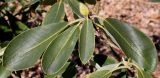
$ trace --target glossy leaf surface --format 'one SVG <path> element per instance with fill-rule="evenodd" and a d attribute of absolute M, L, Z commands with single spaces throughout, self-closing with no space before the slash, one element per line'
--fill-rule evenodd
<path fill-rule="evenodd" d="M 42 64 L 43 69 L 45 73 L 49 74 L 53 74 L 57 72 L 62 68 L 69 58 L 71 54 L 74 49 L 76 43 L 79 35 L 79 30 L 77 26 L 73 26 L 69 28 L 56 38 L 50 45 L 47 49 L 43 57 Z"/>
<path fill-rule="evenodd" d="M 6 70 L 7 69 L 0 64 L 0 78 L 6 78 L 12 73 L 10 71 Z"/>
<path fill-rule="evenodd" d="M 117 63 L 118 63 L 117 59 L 112 56 L 107 56 L 107 58 L 104 63 L 103 66 L 106 65 Z"/>
<path fill-rule="evenodd" d="M 79 18 L 82 17 L 83 17 L 80 12 L 79 5 L 80 7 L 80 2 L 77 0 L 68 0 L 68 4 L 69 4 L 72 10 Z"/>
<path fill-rule="evenodd" d="M 67 68 L 68 67 L 70 63 L 68 62 L 67 62 L 60 71 L 52 75 L 45 75 L 45 77 L 43 78 L 54 78 L 58 75 L 62 75 L 62 73 L 64 73 Z"/>
<path fill-rule="evenodd" d="M 96 71 L 87 75 L 86 78 L 110 78 L 110 77 L 112 73 L 107 70 L 104 70 L 100 71 Z"/>
<path fill-rule="evenodd" d="M 116 64 L 111 64 L 103 66 L 97 69 L 97 71 L 107 70 L 111 70 L 118 67 L 118 65 L 119 67 L 121 63 L 114 63 Z"/>
<path fill-rule="evenodd" d="M 118 70 L 120 67 L 119 66 L 121 65 L 121 61 L 120 63 L 113 64 L 102 66 L 104 67 L 98 67 L 96 71 L 87 75 L 87 78 L 110 78 L 110 77 L 114 71 Z"/>
<path fill-rule="evenodd" d="M 64 12 L 64 5 L 62 1 L 55 3 L 50 9 L 45 17 L 43 22 L 42 25 L 47 25 L 52 23 L 56 23 L 62 21 L 63 18 L 65 13 Z"/>
<path fill-rule="evenodd" d="M 11 70 L 18 70 L 30 67 L 31 66 L 38 60 L 47 47 L 50 42 L 55 39 L 56 35 L 64 29 L 66 28 L 66 24 L 67 24 L 66 22 L 62 22 L 60 23 L 56 23 L 50 24 L 45 26 L 37 27 L 33 29 L 28 30 L 14 38 L 10 43 L 6 49 L 4 53 L 3 62 L 4 66 L 10 69 Z"/>
<path fill-rule="evenodd" d="M 104 21 L 104 26 L 106 29 L 113 37 L 116 41 L 120 47 L 124 52 L 127 56 L 128 58 L 132 58 L 133 60 L 139 64 L 139 66 L 143 67 L 144 69 L 144 70 L 148 71 L 152 71 L 156 68 L 157 62 L 157 53 L 155 48 L 151 40 L 143 33 L 137 29 L 125 23 L 121 22 L 118 20 L 110 18 L 109 18 Z"/>
<path fill-rule="evenodd" d="M 80 54 L 79 52 L 80 58 L 83 64 L 85 64 L 90 60 L 93 55 L 94 50 L 95 46 L 95 42 L 94 29 L 93 25 L 91 20 L 87 19 L 86 19 L 82 27 L 80 35 L 79 46 L 79 50 Z"/>

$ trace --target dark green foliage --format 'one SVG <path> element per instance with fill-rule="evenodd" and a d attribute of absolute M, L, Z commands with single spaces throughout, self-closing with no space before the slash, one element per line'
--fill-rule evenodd
<path fill-rule="evenodd" d="M 77 71 L 76 66 L 81 66 L 85 71 L 87 64 L 90 69 L 90 73 L 85 76 L 88 78 L 105 78 L 116 77 L 115 73 L 119 74 L 121 78 L 124 78 L 130 76 L 125 73 L 131 72 L 134 73 L 134 77 L 143 78 L 152 78 L 151 73 L 155 70 L 157 63 L 157 53 L 155 48 L 150 38 L 136 28 L 130 25 L 116 19 L 110 18 L 104 19 L 100 17 L 89 14 L 88 11 L 89 11 L 87 7 L 85 7 L 86 11 L 83 12 L 84 7 L 80 8 L 80 2 L 83 7 L 86 3 L 96 5 L 97 0 L 92 0 L 94 1 L 88 0 L 31 0 L 30 4 L 24 5 L 21 11 L 16 15 L 22 14 L 22 20 L 18 19 L 12 12 L 5 9 L 5 5 L 1 8 L 0 17 L 0 33 L 0 37 L 2 38 L 0 42 L 0 77 L 5 78 L 10 75 L 10 72 L 13 71 L 23 70 L 27 68 L 31 67 L 35 64 L 38 59 L 42 60 L 42 69 L 45 74 L 45 78 L 52 78 L 58 76 L 65 78 L 71 78 L 76 77 Z M 40 4 L 47 5 L 53 5 L 47 13 L 42 23 L 38 24 L 40 26 L 32 28 L 27 25 L 27 19 L 28 13 L 33 12 L 37 12 L 35 11 Z M 100 54 L 96 54 L 95 50 L 97 49 L 96 43 L 95 32 L 99 34 L 99 31 L 104 33 L 107 38 L 105 41 L 109 44 L 102 45 L 104 46 L 106 45 L 110 46 L 114 53 L 118 52 L 122 52 L 124 54 L 123 56 L 116 54 L 109 55 L 98 52 Z M 64 10 L 64 4 L 68 4 L 70 7 L 74 15 L 77 16 L 74 21 L 68 22 L 67 17 Z M 5 0 L 5 2 L 12 2 L 15 0 Z M 8 17 L 8 20 L 7 20 L 3 17 Z M 24 2 L 20 0 L 21 4 Z M 11 42 L 8 44 L 8 40 Z M 84 13 L 87 12 L 87 14 Z M 7 37 L 4 36 L 7 35 Z"/>
<path fill-rule="evenodd" d="M 148 71 L 152 71 L 155 70 L 157 63 L 157 53 L 151 40 L 146 35 L 135 28 L 125 23 L 123 23 L 115 19 L 114 19 L 109 18 L 104 21 L 104 26 L 108 32 L 112 35 L 117 42 L 120 47 L 124 52 L 127 56 L 128 57 L 129 57 L 136 61 L 140 66 L 144 68 L 144 70 Z"/>

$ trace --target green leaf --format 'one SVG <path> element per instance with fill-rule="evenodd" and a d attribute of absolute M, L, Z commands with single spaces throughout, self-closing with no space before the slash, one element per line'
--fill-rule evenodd
<path fill-rule="evenodd" d="M 79 53 L 80 51 L 79 55 L 81 60 L 83 64 L 85 64 L 90 60 L 93 55 L 94 50 L 95 46 L 95 41 L 94 32 L 94 28 L 92 22 L 92 21 L 87 18 L 84 23 L 81 30 L 79 44 Z"/>
<path fill-rule="evenodd" d="M 43 26 L 28 30 L 14 38 L 10 43 L 6 49 L 4 53 L 3 62 L 4 66 L 10 69 L 11 70 L 18 70 L 30 67 L 31 66 L 38 60 L 44 51 L 48 46 L 49 43 L 56 38 L 57 34 L 66 28 L 67 24 L 66 22 L 62 22 L 60 23 L 54 23 L 44 26 Z"/>
<path fill-rule="evenodd" d="M 98 67 L 96 71 L 86 76 L 88 77 L 85 78 L 111 78 L 109 77 L 113 74 L 111 73 L 114 73 L 114 71 L 121 69 L 127 68 L 124 66 L 119 66 L 123 63 L 121 61 L 120 63 L 112 64 L 101 67 Z"/>
<path fill-rule="evenodd" d="M 6 78 L 12 73 L 6 69 L 6 68 L 1 65 L 3 64 L 0 64 L 0 78 Z"/>
<path fill-rule="evenodd" d="M 26 27 L 28 26 L 23 23 L 19 21 L 16 21 L 16 23 L 20 30 L 25 30 L 30 28 Z"/>
<path fill-rule="evenodd" d="M 104 21 L 104 26 L 108 32 L 112 35 L 122 50 L 124 51 L 128 58 L 132 58 L 133 60 L 139 64 L 139 66 L 143 67 L 145 71 L 151 71 L 155 70 L 157 63 L 157 53 L 155 48 L 151 40 L 143 33 L 137 29 L 132 26 L 129 25 L 125 23 L 119 21 L 115 19 L 109 18 Z"/>
<path fill-rule="evenodd" d="M 107 70 L 104 70 L 100 71 L 96 71 L 87 75 L 86 78 L 110 78 L 110 77 L 112 73 Z"/>
<path fill-rule="evenodd" d="M 119 62 L 116 60 L 117 59 L 112 56 L 107 56 L 107 58 L 103 65 L 103 66 L 106 65 L 117 63 Z"/>
<path fill-rule="evenodd" d="M 107 70 L 111 70 L 118 67 L 118 65 L 119 67 L 121 63 L 114 63 L 116 64 L 112 64 L 106 65 L 97 69 L 97 71 Z"/>
<path fill-rule="evenodd" d="M 139 78 L 153 78 L 151 74 L 151 73 L 143 71 L 144 70 L 138 70 L 136 73 L 136 77 Z"/>
<path fill-rule="evenodd" d="M 68 3 L 72 10 L 79 18 L 83 17 L 80 12 L 79 8 L 80 2 L 77 0 L 68 0 Z"/>
<path fill-rule="evenodd" d="M 64 5 L 62 1 L 55 3 L 48 12 L 44 19 L 43 23 L 41 24 L 43 25 L 47 25 L 51 23 L 56 23 L 62 21 L 65 14 L 64 11 Z"/>
<path fill-rule="evenodd" d="M 79 30 L 77 26 L 73 26 L 71 27 L 66 30 L 53 41 L 47 49 L 43 57 L 42 62 L 42 66 L 45 73 L 49 74 L 53 74 L 61 70 L 64 65 L 68 60 L 71 54 L 74 49 L 76 43 L 79 35 Z"/>
<path fill-rule="evenodd" d="M 63 71 L 64 73 L 65 71 L 69 65 L 71 63 L 67 62 L 62 69 L 58 72 L 52 75 L 45 75 L 45 77 L 43 78 L 54 78 L 58 75 L 62 75 Z"/>

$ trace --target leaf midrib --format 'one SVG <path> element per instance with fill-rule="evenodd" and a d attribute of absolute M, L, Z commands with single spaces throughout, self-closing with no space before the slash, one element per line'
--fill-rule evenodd
<path fill-rule="evenodd" d="M 74 6 L 74 3 L 73 5 L 71 0 L 67 0 L 71 2 L 69 3 L 73 6 L 74 10 L 75 8 L 76 10 L 79 14 L 77 14 L 77 13 L 73 11 L 74 13 L 81 17 L 81 15 L 78 15 L 81 13 L 78 11 L 80 10 L 75 7 L 77 6 Z"/>
<path fill-rule="evenodd" d="M 72 30 L 71 34 L 72 32 L 72 34 L 69 36 L 64 44 L 58 52 L 57 57 L 56 55 L 55 59 L 52 60 L 49 66 L 49 69 L 50 67 L 54 61 L 59 55 L 62 50 L 63 50 L 67 43 L 70 39 L 70 38 L 73 34 L 74 31 L 77 29 L 75 28 L 76 29 Z M 60 69 L 55 72 L 56 74 L 57 72 L 58 71 L 63 67 L 63 65 Z"/>
<path fill-rule="evenodd" d="M 54 34 L 49 37 L 38 44 L 31 48 L 25 52 L 24 53 L 24 54 L 17 55 L 17 56 L 22 57 L 18 60 L 13 63 L 16 63 L 20 60 L 24 58 L 24 56 L 23 58 L 22 56 L 26 54 L 32 50 L 36 48 L 47 41 L 48 40 L 50 39 L 61 31 L 67 26 L 64 26 L 63 28 L 58 31 Z"/>
<path fill-rule="evenodd" d="M 60 0 L 60 2 L 58 6 L 58 12 L 57 10 L 56 15 L 55 19 L 56 19 L 60 10 L 61 5 L 62 1 Z"/>
<path fill-rule="evenodd" d="M 138 51 L 136 51 L 132 48 L 128 41 L 124 38 L 123 37 L 116 29 L 109 21 L 105 20 L 103 21 L 105 21 L 117 32 L 120 36 L 127 44 L 133 51 L 135 51 L 136 54 L 140 56 L 142 58 L 144 59 L 143 60 L 148 64 L 144 58 L 142 57 L 144 56 L 141 56 L 141 55 L 136 52 Z"/>
<path fill-rule="evenodd" d="M 87 19 L 87 26 L 83 25 L 83 27 L 86 27 L 86 30 L 85 30 L 86 32 L 84 38 L 85 40 L 84 41 L 85 41 L 85 45 L 84 46 L 85 48 L 84 48 L 84 52 L 86 52 L 86 40 L 87 40 L 87 37 L 86 36 L 88 35 L 87 30 L 88 30 L 88 19 Z M 82 52 L 80 52 L 80 56 L 82 57 L 83 56 L 85 55 L 82 53 L 83 51 Z M 80 58 L 83 59 L 82 62 L 84 62 L 84 60 L 87 59 L 84 57 L 86 59 Z M 80 43 L 82 43 L 80 42 Z M 81 39 L 81 38 L 80 39 Z M 80 40 L 81 41 L 81 40 Z M 81 44 L 82 45 L 82 44 Z"/>

